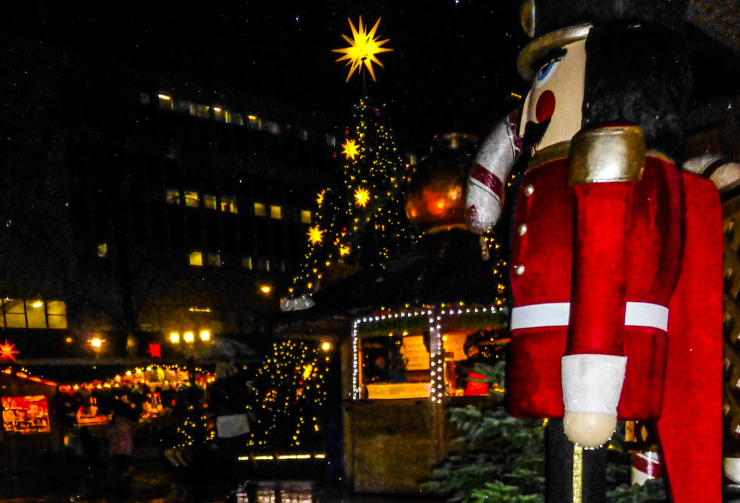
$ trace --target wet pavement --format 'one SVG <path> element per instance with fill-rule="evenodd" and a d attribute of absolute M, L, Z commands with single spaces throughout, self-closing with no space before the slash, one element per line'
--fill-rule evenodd
<path fill-rule="evenodd" d="M 440 503 L 439 499 L 417 495 L 353 494 L 342 481 L 305 480 L 259 480 L 251 478 L 239 478 L 239 474 L 219 479 L 181 471 L 162 463 L 144 463 L 135 465 L 125 474 L 113 475 L 106 473 L 67 472 L 5 476 L 0 479 L 0 502 L 9 503 L 168 503 L 397 503 L 405 502 L 426 503 Z"/>

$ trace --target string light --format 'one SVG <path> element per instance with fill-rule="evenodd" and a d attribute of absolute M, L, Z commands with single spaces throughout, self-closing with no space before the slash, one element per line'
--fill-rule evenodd
<path fill-rule="evenodd" d="M 430 399 L 432 403 L 441 404 L 446 392 L 445 371 L 445 352 L 443 346 L 442 317 L 453 317 L 457 319 L 457 325 L 469 328 L 481 328 L 505 326 L 508 318 L 508 310 L 500 305 L 497 299 L 492 306 L 466 306 L 462 300 L 451 304 L 441 303 L 439 307 L 429 307 L 412 308 L 408 306 L 403 310 L 380 309 L 375 315 L 353 319 L 351 333 L 352 343 L 352 399 L 357 400 L 362 399 L 361 352 L 361 340 L 363 336 L 391 335 L 399 332 L 407 335 L 409 329 L 417 331 L 428 331 L 430 335 L 429 343 L 430 357 Z"/>

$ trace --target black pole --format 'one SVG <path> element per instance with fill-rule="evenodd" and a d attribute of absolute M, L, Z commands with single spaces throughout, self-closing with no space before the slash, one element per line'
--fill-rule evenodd
<path fill-rule="evenodd" d="M 545 499 L 546 503 L 573 503 L 573 457 L 574 447 L 563 431 L 563 418 L 550 419 L 546 427 L 546 441 L 545 460 L 546 480 Z M 582 503 L 601 503 L 606 502 L 606 485 L 607 447 L 602 447 L 598 449 L 583 450 L 582 489 Z"/>

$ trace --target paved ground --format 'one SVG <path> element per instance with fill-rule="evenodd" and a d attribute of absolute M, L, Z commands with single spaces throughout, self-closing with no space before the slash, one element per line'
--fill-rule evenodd
<path fill-rule="evenodd" d="M 321 503 L 399 503 L 403 502 L 426 503 L 439 503 L 439 500 L 421 497 L 362 494 L 352 494 L 341 481 L 330 482 L 314 480 L 260 480 L 242 477 L 237 473 L 228 474 L 223 472 L 218 475 L 178 470 L 164 462 L 136 463 L 125 475 L 110 473 L 107 469 L 96 472 L 62 471 L 51 473 L 0 477 L 0 503 L 59 503 L 63 502 L 98 503 Z"/>

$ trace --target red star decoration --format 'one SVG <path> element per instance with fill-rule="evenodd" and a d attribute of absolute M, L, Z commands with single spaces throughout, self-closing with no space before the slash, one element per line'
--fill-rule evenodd
<path fill-rule="evenodd" d="M 0 345 L 0 360 L 10 360 L 15 361 L 15 354 L 19 354 L 19 351 L 14 350 L 15 345 L 10 343 L 6 339 L 5 343 Z"/>
<path fill-rule="evenodd" d="M 157 343 L 149 343 L 149 347 L 148 351 L 151 356 L 152 357 L 161 358 L 161 344 Z"/>

